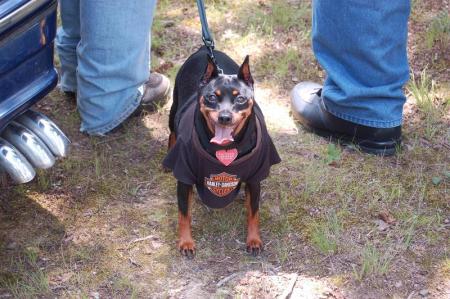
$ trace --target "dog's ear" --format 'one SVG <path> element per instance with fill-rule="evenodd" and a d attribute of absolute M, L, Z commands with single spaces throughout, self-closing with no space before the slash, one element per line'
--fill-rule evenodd
<path fill-rule="evenodd" d="M 239 79 L 245 82 L 248 86 L 253 87 L 254 82 L 252 77 L 251 74 L 249 64 L 249 55 L 247 55 L 244 61 L 240 67 L 238 74 L 238 79 Z"/>
<path fill-rule="evenodd" d="M 205 70 L 201 80 L 201 85 L 203 86 L 209 83 L 213 78 L 217 77 L 219 73 L 218 70 L 217 65 L 214 63 L 209 55 L 207 55 L 208 62 Z"/>

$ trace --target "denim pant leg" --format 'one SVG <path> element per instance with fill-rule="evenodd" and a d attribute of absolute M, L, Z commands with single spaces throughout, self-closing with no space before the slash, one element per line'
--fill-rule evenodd
<path fill-rule="evenodd" d="M 79 4 L 79 0 L 60 0 L 59 2 L 61 14 L 61 18 L 62 26 L 58 30 L 56 40 L 56 46 L 61 66 L 59 87 L 64 91 L 77 92 L 77 86 L 76 75 L 77 63 L 76 48 L 80 40 L 80 23 Z"/>
<path fill-rule="evenodd" d="M 77 97 L 78 107 L 81 117 L 81 131 L 94 135 L 103 135 L 117 126 L 136 110 L 140 102 L 143 83 L 149 78 L 150 58 L 150 32 L 156 0 L 80 0 L 80 26 L 81 40 L 77 48 L 78 66 L 77 72 L 78 92 Z"/>
<path fill-rule="evenodd" d="M 374 1 L 360 0 L 313 0 L 313 17 L 312 36 L 313 48 L 316 58 L 327 73 L 322 93 L 325 105 L 328 111 L 338 117 L 359 124 L 372 127 L 384 128 L 393 127 L 401 125 L 403 105 L 406 99 L 401 89 L 409 77 L 409 73 L 407 57 L 407 25 L 410 9 L 410 0 L 378 0 Z"/>

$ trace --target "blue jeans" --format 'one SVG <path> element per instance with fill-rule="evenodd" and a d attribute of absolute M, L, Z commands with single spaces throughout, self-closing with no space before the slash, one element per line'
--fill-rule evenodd
<path fill-rule="evenodd" d="M 60 88 L 64 91 L 76 92 L 78 109 L 81 117 L 81 131 L 93 135 L 102 135 L 116 127 L 135 111 L 140 104 L 143 83 L 149 78 L 150 54 L 150 32 L 156 0 L 60 0 L 62 27 L 59 28 L 57 36 L 57 49 L 61 64 L 61 75 Z"/>
<path fill-rule="evenodd" d="M 312 38 L 314 54 L 321 65 L 327 72 L 327 77 L 323 85 L 322 95 L 327 111 L 340 118 L 355 123 L 371 127 L 384 128 L 399 126 L 402 122 L 402 112 L 405 99 L 402 88 L 409 78 L 409 71 L 407 57 L 407 25 L 410 9 L 410 0 L 378 0 L 374 1 L 360 0 L 313 0 L 313 15 Z"/>

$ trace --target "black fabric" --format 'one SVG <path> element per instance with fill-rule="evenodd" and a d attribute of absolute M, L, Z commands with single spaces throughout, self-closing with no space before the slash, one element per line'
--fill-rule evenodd
<path fill-rule="evenodd" d="M 195 129 L 195 114 L 198 107 L 193 104 L 178 111 L 175 124 L 177 140 L 175 145 L 164 159 L 163 165 L 172 170 L 176 179 L 186 184 L 196 185 L 197 191 L 202 201 L 208 206 L 214 208 L 221 208 L 226 206 L 234 200 L 239 191 L 242 182 L 257 183 L 268 177 L 271 165 L 282 162 L 271 139 L 268 134 L 260 108 L 255 104 L 254 108 L 256 135 L 256 144 L 251 152 L 232 162 L 229 166 L 225 166 L 202 147 Z"/>

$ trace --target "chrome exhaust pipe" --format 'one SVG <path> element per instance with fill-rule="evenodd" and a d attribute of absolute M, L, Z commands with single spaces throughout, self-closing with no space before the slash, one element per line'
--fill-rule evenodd
<path fill-rule="evenodd" d="M 65 135 L 58 127 L 56 124 L 44 115 L 38 112 L 31 110 L 29 110 L 16 119 L 17 122 L 24 126 L 38 136 L 45 144 L 55 156 L 60 157 L 67 157 L 69 150 L 70 141 Z"/>
<path fill-rule="evenodd" d="M 26 183 L 30 181 L 34 178 L 36 174 L 34 169 L 23 155 L 8 142 L 0 137 L 0 167 L 7 172 L 15 183 L 19 184 Z"/>
<path fill-rule="evenodd" d="M 22 125 L 15 122 L 11 122 L 6 128 L 3 133 L 3 138 L 9 142 L 23 154 L 32 165 L 36 168 L 47 169 L 53 166 L 55 162 L 55 158 L 45 144 L 33 133 Z"/>

